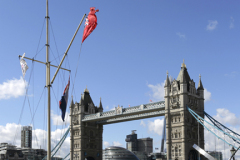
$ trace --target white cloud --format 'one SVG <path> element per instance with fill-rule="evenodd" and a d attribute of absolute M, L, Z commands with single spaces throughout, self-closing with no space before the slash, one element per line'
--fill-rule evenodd
<path fill-rule="evenodd" d="M 52 111 L 51 113 L 51 117 L 53 124 L 54 125 L 63 126 L 61 125 L 65 126 L 63 125 L 69 125 L 70 123 L 70 117 L 68 112 L 67 111 L 65 115 L 65 119 L 64 123 L 62 120 L 61 113 L 57 114 L 56 114 Z"/>
<path fill-rule="evenodd" d="M 26 86 L 27 84 L 26 80 L 24 84 L 24 81 L 22 77 L 20 79 L 16 79 L 14 78 L 11 80 L 7 80 L 7 81 L 2 83 L 1 85 L 0 83 L 0 100 L 3 99 L 8 99 L 13 97 L 16 98 L 20 96 L 23 96 L 25 93 L 25 84 L 26 82 Z"/>
<path fill-rule="evenodd" d="M 164 83 L 165 85 L 164 81 L 163 83 L 155 85 L 149 84 L 146 85 L 151 89 L 152 93 L 151 95 L 150 93 L 150 97 L 153 101 L 157 101 L 164 100 L 164 93 L 165 95 L 164 88 Z"/>
<path fill-rule="evenodd" d="M 143 120 L 141 120 L 140 125 L 141 126 L 146 127 L 146 125 Z"/>
<path fill-rule="evenodd" d="M 119 106 L 114 105 L 112 106 L 114 107 L 109 110 L 111 111 L 116 109 L 114 108 Z"/>
<path fill-rule="evenodd" d="M 112 146 L 119 146 L 119 147 L 123 146 L 120 142 L 116 141 L 113 141 L 112 144 Z M 110 143 L 106 141 L 103 141 L 103 145 L 105 149 L 106 148 L 110 146 Z"/>
<path fill-rule="evenodd" d="M 17 144 L 19 147 L 21 142 L 21 137 L 20 133 L 21 125 L 18 125 L 14 123 L 7 123 L 6 126 L 1 126 L 0 124 L 0 137 L 1 141 L 0 143 L 6 142 L 7 143 L 13 143 L 15 139 L 16 142 L 14 143 Z"/>
<path fill-rule="evenodd" d="M 120 142 L 116 141 L 114 141 L 113 144 L 113 146 L 119 146 L 119 147 L 123 146 Z"/>
<path fill-rule="evenodd" d="M 216 28 L 218 24 L 217 20 L 211 20 L 207 21 L 209 22 L 206 28 L 207 30 L 211 31 L 215 29 L 216 29 Z"/>
<path fill-rule="evenodd" d="M 110 146 L 110 143 L 106 141 L 103 142 L 104 148 L 106 148 Z"/>
<path fill-rule="evenodd" d="M 116 141 L 113 141 L 112 144 L 112 146 L 119 146 L 119 147 L 123 146 L 120 142 Z M 103 141 L 103 145 L 105 149 L 106 148 L 110 146 L 110 143 L 106 141 Z"/>
<path fill-rule="evenodd" d="M 224 108 L 221 108 L 217 109 L 217 115 L 213 117 L 217 120 L 223 124 L 228 124 L 233 126 L 240 125 L 240 120 L 239 116 L 238 119 L 235 114 L 230 112 L 230 111 Z"/>
<path fill-rule="evenodd" d="M 205 87 L 204 90 L 204 100 L 205 98 L 204 102 L 210 101 L 211 99 L 211 92 L 209 92 Z"/>
<path fill-rule="evenodd" d="M 152 122 L 153 121 L 148 121 L 148 129 L 149 131 L 157 134 L 161 136 L 162 135 L 163 125 L 163 121 L 165 120 L 161 119 L 157 119 L 155 120 Z"/>
<path fill-rule="evenodd" d="M 234 28 L 234 21 L 233 17 L 230 17 L 230 24 L 229 28 L 231 29 Z"/>
<path fill-rule="evenodd" d="M 185 39 L 186 38 L 185 34 L 183 34 L 179 32 L 177 32 L 176 35 L 177 35 L 181 38 Z"/>
<path fill-rule="evenodd" d="M 236 71 L 232 71 L 232 72 L 228 74 L 224 74 L 224 76 L 231 78 L 232 78 L 236 77 L 239 73 Z"/>
<path fill-rule="evenodd" d="M 109 108 L 109 106 L 106 106 L 107 111 Z"/>

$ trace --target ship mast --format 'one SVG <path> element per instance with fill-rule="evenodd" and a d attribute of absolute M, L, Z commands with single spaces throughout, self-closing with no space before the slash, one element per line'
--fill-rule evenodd
<path fill-rule="evenodd" d="M 47 160 L 51 160 L 51 121 L 50 117 L 51 111 L 50 113 L 51 109 L 51 105 L 50 92 L 51 83 L 50 85 L 50 70 L 49 53 L 49 45 L 48 38 L 49 40 L 48 32 L 49 28 L 48 23 L 49 25 L 48 6 L 48 0 L 46 0 L 46 18 L 45 16 L 46 20 L 46 85 L 48 92 L 48 129 L 47 133 L 48 131 L 47 150 Z"/>
<path fill-rule="evenodd" d="M 58 66 L 52 65 L 50 64 L 49 57 L 49 33 L 48 35 L 49 29 L 49 21 L 48 4 L 48 0 L 46 0 L 46 17 L 45 15 L 46 23 L 46 59 L 46 63 L 41 61 L 26 57 L 23 58 L 27 59 L 41 63 L 46 65 L 46 86 L 48 90 L 48 126 L 47 131 L 48 135 L 47 150 L 47 160 L 51 160 L 51 116 L 50 118 L 51 112 L 51 104 L 50 91 L 51 85 L 54 81 L 58 73 L 59 69 L 62 69 L 70 72 L 72 71 L 61 67 L 62 64 L 65 58 L 78 31 L 86 15 L 85 13 L 81 21 L 78 26 L 77 30 L 76 30 L 74 35 L 71 40 L 70 44 L 69 44 L 67 49 L 59 65 Z M 58 68 L 54 75 L 52 80 L 50 83 L 50 66 Z M 19 55 L 19 58 L 23 56 Z"/>

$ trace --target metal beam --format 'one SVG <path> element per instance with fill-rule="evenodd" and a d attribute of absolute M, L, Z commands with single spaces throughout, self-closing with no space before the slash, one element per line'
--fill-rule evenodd
<path fill-rule="evenodd" d="M 30 60 L 38 62 L 46 65 L 46 62 L 39 61 L 34 59 L 29 58 L 24 56 L 24 58 Z M 60 69 L 61 69 L 71 72 L 71 70 L 63 68 L 60 67 Z M 50 66 L 58 68 L 58 66 L 57 66 L 50 64 Z M 22 57 L 20 54 L 19 57 Z"/>

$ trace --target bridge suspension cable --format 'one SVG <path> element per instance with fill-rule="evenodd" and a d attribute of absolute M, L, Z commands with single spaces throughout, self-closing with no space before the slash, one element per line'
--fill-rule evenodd
<path fill-rule="evenodd" d="M 51 151 L 51 157 L 53 157 L 58 151 L 62 145 L 66 138 L 70 130 L 70 127 L 69 127 L 63 136 L 53 149 Z M 42 159 L 45 160 L 46 160 L 47 156 L 46 156 Z"/>
<path fill-rule="evenodd" d="M 63 160 L 67 159 L 67 158 L 70 154 L 70 152 L 62 159 Z"/>
<path fill-rule="evenodd" d="M 221 139 L 221 140 L 229 145 L 230 145 L 237 149 L 239 147 L 236 147 L 234 143 L 236 141 L 240 142 L 240 139 L 239 138 L 234 136 L 230 133 L 223 131 L 225 130 L 220 129 L 213 124 L 212 124 L 204 119 L 192 110 L 187 106 L 186 109 L 187 107 L 187 109 L 191 114 L 200 124 L 204 126 L 204 128 L 211 132 L 211 133 L 219 139 Z M 225 135 L 226 135 L 231 139 L 235 141 L 233 142 L 231 142 L 227 141 L 224 136 L 222 137 L 219 135 L 217 134 L 222 133 Z M 217 130 L 219 133 L 218 133 L 213 130 Z M 218 123 L 220 124 L 219 121 Z"/>
<path fill-rule="evenodd" d="M 237 133 L 233 131 L 224 125 L 219 122 L 211 116 L 205 112 L 204 113 L 209 120 L 220 130 L 224 131 L 225 129 L 225 133 L 226 132 L 231 135 L 238 138 L 235 138 L 237 139 L 232 138 L 233 141 L 239 144 L 240 144 L 239 138 L 240 140 L 240 135 Z"/>

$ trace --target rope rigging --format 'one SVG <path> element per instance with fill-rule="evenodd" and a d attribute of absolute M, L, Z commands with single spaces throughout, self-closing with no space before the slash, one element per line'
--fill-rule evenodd
<path fill-rule="evenodd" d="M 23 113 L 26 100 L 28 92 L 28 87 L 25 82 L 25 79 L 23 78 L 24 83 L 25 87 L 25 91 L 26 89 L 25 93 L 25 97 L 23 103 L 22 108 L 19 119 L 18 123 L 18 127 L 17 127 L 13 141 L 13 144 L 15 144 L 15 142 L 17 135 L 18 128 L 22 118 Z M 29 81 L 28 85 L 30 83 L 33 70 L 33 68 L 32 67 L 30 74 L 29 80 L 28 83 Z"/>
<path fill-rule="evenodd" d="M 23 79 L 24 80 L 25 88 L 25 96 L 22 107 L 18 124 L 18 126 L 21 122 L 25 104 L 26 102 L 26 97 L 29 108 L 31 117 L 30 118 L 30 122 L 33 126 L 33 131 L 35 135 L 36 139 L 37 147 L 38 145 L 38 139 L 36 135 L 35 123 L 34 122 L 37 111 L 39 107 L 40 101 L 42 100 L 43 92 L 45 93 L 44 96 L 44 114 L 43 129 L 45 132 L 45 127 L 48 127 L 45 125 L 46 97 L 46 89 L 45 91 L 46 86 L 44 86 L 43 90 L 37 104 L 37 106 L 34 106 L 35 101 L 33 97 L 32 103 L 33 105 L 31 109 L 31 104 L 28 96 L 29 86 L 32 78 L 33 89 L 32 92 L 35 93 L 34 86 L 35 85 L 34 81 L 34 60 L 44 48 L 46 46 L 45 45 L 39 50 L 40 43 L 44 26 L 46 19 L 44 18 L 42 29 L 39 40 L 36 53 L 32 60 L 32 67 L 28 83 Z M 62 137 L 55 147 L 52 149 L 51 153 L 51 157 L 53 157 L 59 151 L 61 147 L 68 135 L 70 131 L 70 128 L 68 127 L 67 131 L 63 134 L 64 129 L 63 129 L 64 124 L 65 125 L 66 128 L 66 121 L 67 121 L 69 117 L 67 116 L 65 123 L 63 124 L 62 123 L 61 136 Z M 76 76 L 78 71 L 78 67 L 80 62 L 80 58 L 82 46 L 82 42 L 81 44 L 78 59 L 77 67 L 76 68 L 74 78 L 73 77 L 70 73 L 69 77 L 71 77 L 71 80 L 73 85 L 71 93 L 71 96 L 76 98 L 75 87 Z M 55 56 L 54 53 L 50 47 L 49 47 L 52 54 L 54 58 L 52 61 L 57 61 L 57 63 L 60 62 L 60 56 L 63 54 L 59 55 L 59 54 L 54 34 L 51 23 L 51 21 L 50 20 L 50 25 L 52 30 L 53 36 L 53 37 L 58 55 L 59 56 Z M 65 72 L 62 71 L 62 75 L 60 71 L 60 78 L 58 78 L 58 82 L 59 84 L 59 79 L 61 79 L 62 87 L 63 89 L 65 86 Z M 58 106 L 58 100 L 56 95 L 52 86 L 51 86 L 57 105 L 56 105 L 58 110 L 59 110 Z M 14 145 L 17 135 L 17 128 L 13 142 Z M 67 56 L 67 61 L 70 69 L 70 65 L 69 60 L 67 55 L 64 56 Z M 44 143 L 45 135 L 44 133 L 43 136 L 43 145 Z M 58 118 L 57 121 L 56 129 L 57 131 L 58 123 Z M 70 154 L 70 153 L 64 158 L 65 160 Z M 73 42 L 71 41 L 70 45 Z M 68 108 L 69 113 L 70 109 Z M 74 38 L 76 34 L 77 33 L 75 33 Z M 66 67 L 66 62 L 65 65 Z"/>
<path fill-rule="evenodd" d="M 38 50 L 40 43 L 42 35 L 42 34 L 44 27 L 45 21 L 45 17 L 44 19 L 41 32 L 38 45 L 36 53 L 34 57 L 35 59 L 40 52 L 45 46 L 44 45 L 42 49 L 41 47 L 41 49 L 38 53 Z"/>

